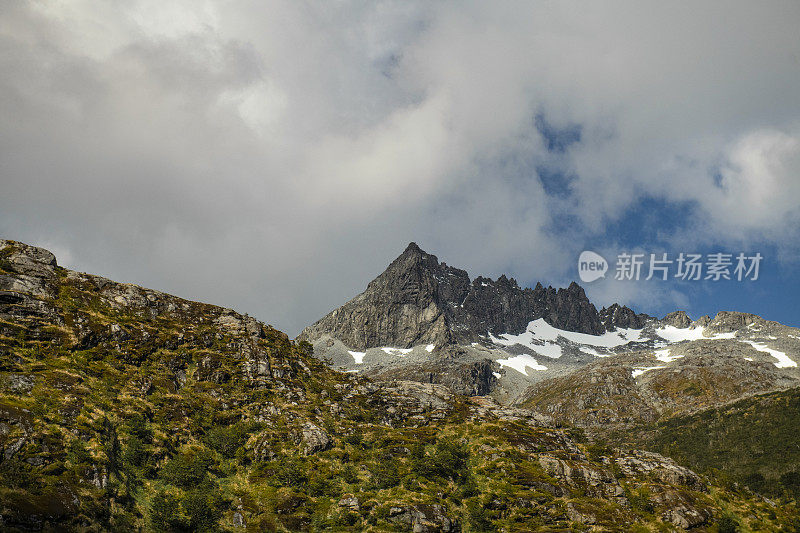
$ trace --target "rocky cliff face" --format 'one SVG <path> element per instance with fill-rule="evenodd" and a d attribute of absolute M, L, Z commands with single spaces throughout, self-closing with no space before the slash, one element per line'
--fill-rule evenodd
<path fill-rule="evenodd" d="M 298 338 L 313 341 L 325 335 L 339 339 L 348 347 L 359 350 L 382 346 L 409 347 L 420 344 L 467 344 L 478 341 L 487 334 L 522 333 L 531 321 L 542 318 L 559 329 L 592 334 L 599 334 L 617 327 L 633 327 L 644 323 L 647 315 L 637 315 L 626 307 L 615 306 L 599 314 L 579 285 L 573 282 L 568 288 L 557 289 L 539 284 L 534 288 L 520 288 L 516 281 L 503 275 L 495 281 L 481 276 L 471 281 L 466 271 L 439 262 L 437 257 L 421 250 L 415 243 L 411 243 L 401 255 L 359 295 L 304 330 Z"/>

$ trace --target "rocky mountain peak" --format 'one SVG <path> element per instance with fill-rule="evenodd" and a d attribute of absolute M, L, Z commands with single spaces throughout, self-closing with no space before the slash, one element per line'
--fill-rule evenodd
<path fill-rule="evenodd" d="M 604 307 L 599 313 L 600 319 L 606 330 L 610 331 L 616 329 L 617 327 L 626 328 L 641 329 L 651 317 L 645 314 L 638 314 L 626 306 L 620 306 L 617 302 L 606 308 Z"/>
<path fill-rule="evenodd" d="M 600 334 L 617 326 L 636 327 L 645 319 L 626 307 L 603 320 L 581 286 L 573 282 L 566 288 L 545 287 L 539 282 L 534 289 L 521 289 L 515 279 L 502 275 L 495 280 L 480 276 L 471 281 L 467 272 L 439 262 L 437 257 L 423 250 L 413 241 L 379 276 L 369 283 L 365 291 L 303 331 L 299 338 L 313 341 L 327 335 L 341 341 L 349 347 L 360 350 L 382 346 L 405 347 L 427 343 L 441 345 L 453 343 L 464 344 L 479 342 L 489 334 L 522 333 L 531 321 L 543 318 L 552 325 L 561 329 L 593 334 Z"/>
<path fill-rule="evenodd" d="M 408 245 L 400 257 L 409 256 L 419 256 L 426 255 L 424 251 L 413 241 L 408 244 Z"/>
<path fill-rule="evenodd" d="M 664 316 L 660 321 L 665 325 L 669 325 L 673 326 L 677 328 L 687 328 L 692 324 L 692 320 L 688 316 L 685 311 L 675 311 Z"/>

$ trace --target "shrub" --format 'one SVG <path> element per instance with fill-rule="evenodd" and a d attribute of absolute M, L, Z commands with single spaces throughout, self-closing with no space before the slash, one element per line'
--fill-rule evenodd
<path fill-rule="evenodd" d="M 204 441 L 208 447 L 218 452 L 225 458 L 233 458 L 238 450 L 245 445 L 251 432 L 255 429 L 253 424 L 243 422 L 239 422 L 230 426 L 215 427 L 206 434 Z"/>
<path fill-rule="evenodd" d="M 470 531 L 483 532 L 491 532 L 496 531 L 496 528 L 492 522 L 489 514 L 485 506 L 477 499 L 474 499 L 467 502 L 466 509 L 467 518 L 470 525 Z"/>
<path fill-rule="evenodd" d="M 217 524 L 223 513 L 224 501 L 217 492 L 203 489 L 192 491 L 187 493 L 183 499 L 182 503 L 182 507 L 188 519 L 189 529 L 193 531 L 205 531 L 216 529 Z"/>
<path fill-rule="evenodd" d="M 257 464 L 249 476 L 251 482 L 265 480 L 271 485 L 277 487 L 304 487 L 308 482 L 308 475 L 305 467 L 299 459 L 287 457 L 282 457 L 278 460 L 273 462 Z"/>
<path fill-rule="evenodd" d="M 123 465 L 126 467 L 140 467 L 144 465 L 148 456 L 145 446 L 141 439 L 135 436 L 132 436 L 128 438 L 123 449 L 122 457 Z"/>
<path fill-rule="evenodd" d="M 342 478 L 345 483 L 352 484 L 359 482 L 358 473 L 356 469 L 352 464 L 347 464 L 343 470 L 342 474 Z"/>
<path fill-rule="evenodd" d="M 387 489 L 399 485 L 401 479 L 398 470 L 399 462 L 390 458 L 386 458 L 377 462 L 370 470 L 372 477 L 372 484 L 378 489 Z"/>
<path fill-rule="evenodd" d="M 160 477 L 166 482 L 173 485 L 186 488 L 195 487 L 207 479 L 207 472 L 209 468 L 213 463 L 213 459 L 210 452 L 204 448 L 195 447 L 182 452 L 176 455 L 171 459 L 161 468 Z"/>
<path fill-rule="evenodd" d="M 786 490 L 795 496 L 800 495 L 800 474 L 796 471 L 792 471 L 784 473 L 780 476 L 779 480 Z"/>
<path fill-rule="evenodd" d="M 145 443 L 149 443 L 152 438 L 152 431 L 148 426 L 146 418 L 140 412 L 134 412 L 128 416 L 123 427 L 124 431 L 130 435 L 139 439 Z"/>
<path fill-rule="evenodd" d="M 628 493 L 628 499 L 631 505 L 631 508 L 637 511 L 647 513 L 653 513 L 654 508 L 650 498 L 650 490 L 646 487 L 640 487 L 640 488 L 632 490 Z"/>
<path fill-rule="evenodd" d="M 85 465 L 91 463 L 91 457 L 86 448 L 85 444 L 79 439 L 74 439 L 69 446 L 66 459 L 74 465 Z"/>
<path fill-rule="evenodd" d="M 182 523 L 179 513 L 180 509 L 180 500 L 178 496 L 170 492 L 160 490 L 154 494 L 151 500 L 150 509 L 150 520 L 152 529 L 156 531 L 170 531 L 181 527 Z"/>
<path fill-rule="evenodd" d="M 411 464 L 413 473 L 419 476 L 433 478 L 437 477 L 451 480 L 455 482 L 464 482 L 470 477 L 469 466 L 469 451 L 464 443 L 451 441 L 439 441 L 429 454 L 421 446 L 417 446 L 412 452 Z"/>
<path fill-rule="evenodd" d="M 738 523 L 734 517 L 729 514 L 725 514 L 718 520 L 717 524 L 719 533 L 736 533 L 739 531 L 739 527 Z"/>
<path fill-rule="evenodd" d="M 745 485 L 753 491 L 760 493 L 764 493 L 766 486 L 767 486 L 765 478 L 761 473 L 753 473 L 746 476 L 743 481 Z"/>

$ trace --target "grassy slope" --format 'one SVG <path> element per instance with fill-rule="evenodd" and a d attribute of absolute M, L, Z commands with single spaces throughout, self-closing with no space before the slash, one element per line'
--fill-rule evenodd
<path fill-rule="evenodd" d="M 571 455 L 559 446 L 558 432 L 501 421 L 469 421 L 462 398 L 443 420 L 427 420 L 420 428 L 400 420 L 395 428 L 382 424 L 392 399 L 361 391 L 356 378 L 330 371 L 310 357 L 307 345 L 291 343 L 284 334 L 265 326 L 256 346 L 283 375 L 256 383 L 242 377 L 242 339 L 212 324 L 220 309 L 190 302 L 187 310 L 155 316 L 142 311 L 112 309 L 103 303 L 92 284 L 73 281 L 60 269 L 58 298 L 50 304 L 64 320 L 48 323 L 36 318 L 0 322 L 0 442 L 5 456 L 0 465 L 0 509 L 6 522 L 33 528 L 90 531 L 162 530 L 187 531 L 233 530 L 238 512 L 245 517 L 248 530 L 409 530 L 391 519 L 397 506 L 440 505 L 468 531 L 562 531 L 587 529 L 568 520 L 568 505 L 595 516 L 604 528 L 614 530 L 671 530 L 659 517 L 663 509 L 642 502 L 641 493 L 652 484 L 648 479 L 620 479 L 630 504 L 587 497 L 587 486 L 569 486 L 545 473 L 535 454 Z M 686 494 L 721 513 L 724 508 L 759 524 L 790 523 L 797 514 L 793 504 L 778 509 L 747 496 L 716 489 L 709 494 Z M 304 423 L 312 419 L 333 437 L 329 448 L 306 458 L 297 437 Z M 340 498 L 357 495 L 359 508 L 338 505 Z M 607 459 L 596 453 L 591 462 L 599 469 Z M 117 325 L 125 335 L 107 337 Z"/>
<path fill-rule="evenodd" d="M 792 472 L 800 470 L 800 389 L 793 389 L 748 398 L 723 407 L 710 409 L 693 415 L 676 417 L 661 421 L 653 427 L 640 427 L 629 433 L 618 435 L 612 440 L 627 441 L 666 455 L 701 472 L 720 473 L 722 478 L 746 484 L 757 490 L 774 496 L 785 490 L 796 491 Z"/>

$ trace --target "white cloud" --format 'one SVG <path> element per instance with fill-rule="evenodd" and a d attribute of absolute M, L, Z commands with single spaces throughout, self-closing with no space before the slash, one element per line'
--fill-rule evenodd
<path fill-rule="evenodd" d="M 697 203 L 699 210 L 683 240 L 755 240 L 781 244 L 796 241 L 800 123 L 800 45 L 796 30 L 798 3 L 694 3 L 691 11 L 671 3 L 560 4 L 429 2 L 336 3 L 260 2 L 129 2 L 124 5 L 47 1 L 9 3 L 0 22 L 0 162 L 3 190 L 0 200 L 0 228 L 7 237 L 47 241 L 69 251 L 78 267 L 250 311 L 293 333 L 359 290 L 412 240 L 475 274 L 509 272 L 523 280 L 561 277 L 583 246 L 643 195 Z M 554 125 L 580 124 L 581 140 L 562 154 L 548 153 L 533 120 L 541 112 Z M 567 198 L 547 197 L 535 169 L 544 162 L 575 175 Z M 565 234 L 550 231 L 554 219 L 586 228 Z"/>
<path fill-rule="evenodd" d="M 771 230 L 794 229 L 800 215 L 800 138 L 776 130 L 757 130 L 738 140 L 727 152 L 727 159 L 721 172 L 720 191 L 706 206 L 721 226 L 746 230 Z"/>

